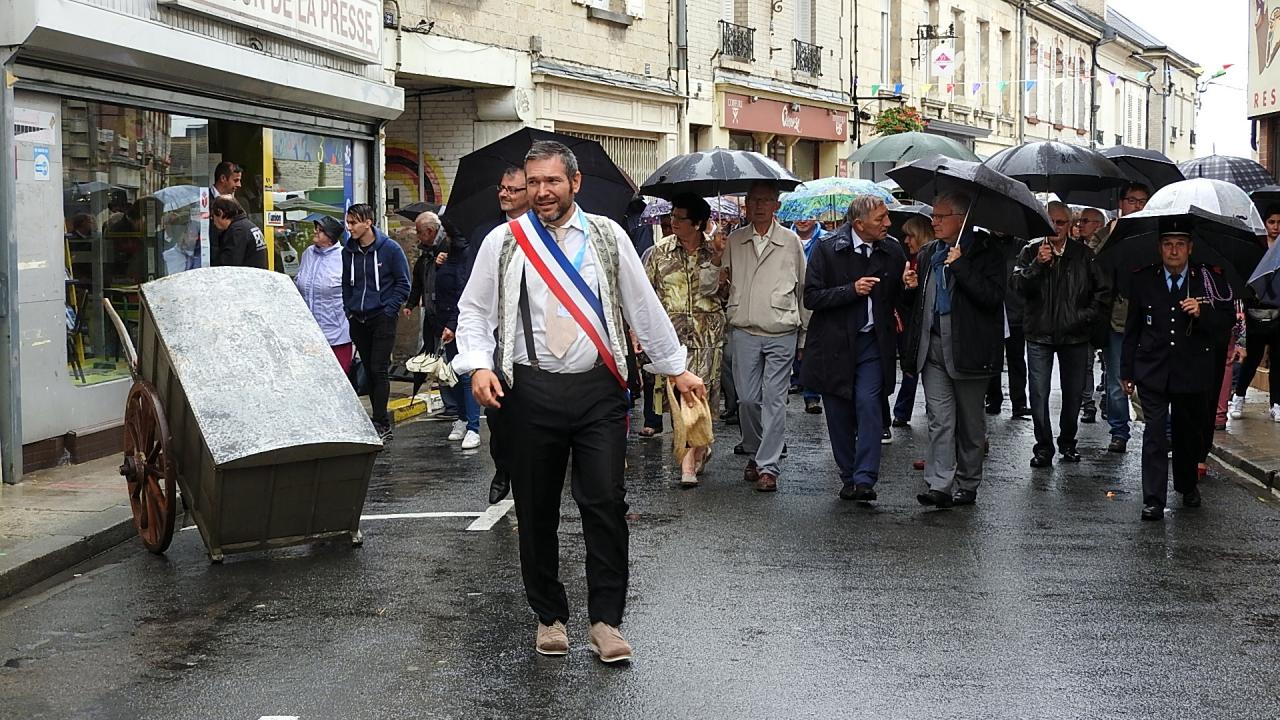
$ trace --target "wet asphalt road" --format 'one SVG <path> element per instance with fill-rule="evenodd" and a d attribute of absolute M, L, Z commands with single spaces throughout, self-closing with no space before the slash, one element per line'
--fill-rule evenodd
<path fill-rule="evenodd" d="M 822 417 L 804 415 L 796 398 L 791 405 L 790 453 L 776 495 L 757 495 L 740 479 L 743 459 L 730 455 L 737 428 L 723 428 L 703 486 L 679 490 L 666 439 L 633 440 L 628 479 L 632 512 L 632 583 L 625 631 L 637 650 L 630 667 L 602 667 L 587 648 L 580 526 L 571 499 L 564 504 L 562 566 L 574 611 L 569 658 L 539 658 L 531 650 L 533 624 L 519 580 L 514 519 L 502 519 L 489 531 L 467 532 L 470 518 L 368 520 L 361 550 L 339 543 L 236 556 L 209 565 L 197 532 L 182 531 L 165 557 L 152 556 L 132 541 L 0 608 L 0 718 L 460 718 L 1277 718 L 1280 714 L 1280 513 L 1274 504 L 1227 480 L 1210 479 L 1200 510 L 1172 509 L 1165 523 L 1139 523 L 1139 442 L 1124 456 L 1106 454 L 1106 425 L 1081 426 L 1083 464 L 1030 471 L 1030 421 L 994 418 L 987 480 L 976 508 L 925 510 L 913 499 L 922 482 L 910 464 L 923 440 L 923 411 L 886 451 L 876 507 L 840 502 Z M 390 450 L 379 457 L 365 513 L 483 511 L 489 475 L 488 451 L 465 453 L 444 439 L 448 424 L 428 421 L 402 425 Z"/>

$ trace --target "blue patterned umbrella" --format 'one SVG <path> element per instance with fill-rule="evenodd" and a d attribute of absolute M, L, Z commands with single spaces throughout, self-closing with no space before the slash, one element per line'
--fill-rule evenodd
<path fill-rule="evenodd" d="M 800 188 L 783 196 L 781 208 L 777 214 L 779 220 L 783 222 L 811 219 L 826 221 L 842 221 L 852 200 L 859 195 L 873 195 L 889 203 L 895 200 L 890 192 L 872 181 L 852 178 L 829 177 L 803 183 Z"/>

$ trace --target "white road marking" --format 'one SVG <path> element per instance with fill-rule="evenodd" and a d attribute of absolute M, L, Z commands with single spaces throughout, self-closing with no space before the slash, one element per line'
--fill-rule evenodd
<path fill-rule="evenodd" d="M 514 507 L 514 501 L 511 499 L 506 499 L 492 506 L 477 518 L 467 529 L 469 531 L 488 531 Z"/>
<path fill-rule="evenodd" d="M 400 513 L 373 515 L 362 515 L 360 520 L 418 519 L 423 518 L 477 517 L 483 517 L 486 513 L 476 512 L 421 512 L 419 513 Z"/>
<path fill-rule="evenodd" d="M 299 716 L 263 716 L 258 719 L 261 720 L 299 720 Z"/>

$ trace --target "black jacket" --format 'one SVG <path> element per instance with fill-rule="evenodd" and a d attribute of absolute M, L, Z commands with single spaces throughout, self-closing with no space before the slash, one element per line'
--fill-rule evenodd
<path fill-rule="evenodd" d="M 219 235 L 218 244 L 214 265 L 219 266 L 229 266 L 252 267 L 266 269 L 268 265 L 265 239 L 260 229 L 246 216 L 242 216 L 231 223 L 226 230 Z"/>
<path fill-rule="evenodd" d="M 436 312 L 436 295 L 437 267 L 435 261 L 439 248 L 439 244 L 426 248 L 419 246 L 419 255 L 414 265 L 411 276 L 411 286 L 409 295 L 406 301 L 406 307 L 410 309 L 417 308 L 421 304 L 424 316 L 434 316 Z M 437 236 L 437 243 L 441 240 Z"/>
<path fill-rule="evenodd" d="M 976 232 L 961 256 L 946 269 L 952 279 L 951 310 L 952 354 L 957 372 L 990 375 L 1000 372 L 1003 354 L 1004 318 L 1003 314 L 1007 275 L 1000 241 L 983 232 Z M 933 312 L 933 308 L 924 308 L 927 283 L 934 282 L 931 257 L 943 241 L 936 240 L 923 247 L 917 255 L 918 287 L 904 292 L 903 318 L 907 318 L 907 334 L 902 361 L 903 371 L 916 376 L 920 370 L 917 366 L 925 311 Z"/>
<path fill-rule="evenodd" d="M 459 313 L 458 305 L 469 277 L 469 266 L 466 242 L 455 242 L 449 248 L 445 263 L 435 269 L 435 307 L 436 319 L 439 325 L 456 331 L 456 327 Z"/>
<path fill-rule="evenodd" d="M 1234 308 L 1231 302 L 1201 303 L 1200 318 L 1193 319 L 1179 307 L 1178 301 L 1185 296 L 1205 298 L 1204 275 L 1208 271 L 1204 266 L 1192 267 L 1188 286 L 1176 299 L 1169 292 L 1162 264 L 1137 270 L 1132 278 L 1121 360 L 1121 378 L 1161 392 L 1197 393 L 1216 388 L 1223 369 L 1215 360 L 1213 349 L 1215 341 L 1234 321 Z M 1222 277 L 1214 277 L 1215 284 L 1221 287 L 1226 283 Z"/>
<path fill-rule="evenodd" d="M 1026 301 L 1022 322 L 1025 338 L 1029 342 L 1053 345 L 1064 345 L 1090 342 L 1097 319 L 1110 312 L 1112 293 L 1111 281 L 1093 258 L 1091 251 L 1080 242 L 1068 240 L 1065 244 L 1063 254 L 1046 265 L 1037 261 L 1041 240 L 1033 240 L 1022 248 L 1009 281 Z"/>
<path fill-rule="evenodd" d="M 854 373 L 858 360 L 856 349 L 857 336 L 867 319 L 867 297 L 871 298 L 875 334 L 883 370 L 882 392 L 887 395 L 895 385 L 894 358 L 897 339 L 894 314 L 902 288 L 901 280 L 906 259 L 899 243 L 886 239 L 875 243 L 868 258 L 854 251 L 851 226 L 847 223 L 833 233 L 820 238 L 812 249 L 807 268 L 804 287 L 804 306 L 812 313 L 808 324 L 801 373 L 801 382 L 807 389 L 852 400 L 854 396 Z M 880 277 L 869 296 L 859 296 L 854 289 L 854 281 L 867 276 Z"/>

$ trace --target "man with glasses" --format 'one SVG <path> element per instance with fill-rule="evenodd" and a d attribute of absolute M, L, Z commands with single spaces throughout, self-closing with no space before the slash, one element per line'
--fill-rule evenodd
<path fill-rule="evenodd" d="M 1062 404 L 1057 448 L 1065 462 L 1080 462 L 1076 438 L 1090 335 L 1096 320 L 1110 307 L 1111 283 L 1094 262 L 1090 251 L 1083 244 L 1068 242 L 1070 214 L 1066 204 L 1055 201 L 1048 204 L 1048 212 L 1055 229 L 1055 236 L 1030 241 L 1020 253 L 1010 281 L 1026 301 L 1023 323 L 1027 346 L 1030 401 L 1036 442 L 1030 464 L 1034 469 L 1051 466 L 1054 453 L 1054 436 L 1049 414 L 1050 381 L 1055 355 L 1058 362 Z"/>
<path fill-rule="evenodd" d="M 1098 208 L 1087 207 L 1080 210 L 1074 217 L 1072 227 L 1072 237 L 1086 246 L 1094 255 L 1100 248 L 1100 233 L 1104 227 L 1106 218 Z M 1093 395 L 1095 391 L 1094 372 L 1095 356 L 1100 348 L 1091 342 L 1087 355 L 1085 374 L 1082 392 L 1082 407 L 1080 419 L 1081 423 L 1091 424 L 1096 422 L 1098 409 Z"/>
<path fill-rule="evenodd" d="M 744 470 L 744 479 L 761 492 L 775 492 L 786 431 L 786 404 L 792 365 L 798 347 L 802 349 L 806 320 L 803 301 L 805 270 L 804 249 L 797 235 L 779 224 L 774 217 L 780 207 L 778 187 L 769 181 L 753 183 L 746 197 L 748 224 L 729 235 L 725 257 L 731 281 L 727 309 L 734 382 L 738 395 L 739 415 L 745 453 L 753 456 Z"/>
<path fill-rule="evenodd" d="M 1109 329 L 1104 361 L 1106 396 L 1106 418 L 1112 435 L 1107 451 L 1115 453 L 1125 453 L 1131 436 L 1129 399 L 1123 391 L 1120 374 L 1121 358 L 1125 325 L 1128 309 L 1128 299 L 1120 292 L 1120 285 L 1112 277 L 1113 295 L 1109 315 Z M 1121 217 L 1144 209 L 1151 195 L 1150 188 L 1141 183 L 1131 183 L 1122 190 L 1118 214 Z M 1104 248 L 1114 227 L 1114 221 L 1099 232 L 1098 253 Z"/>

